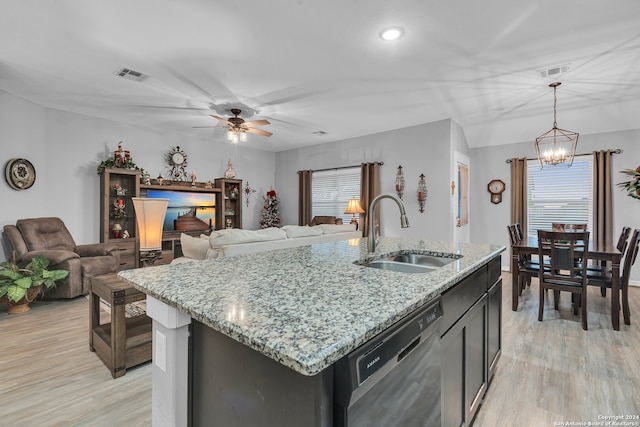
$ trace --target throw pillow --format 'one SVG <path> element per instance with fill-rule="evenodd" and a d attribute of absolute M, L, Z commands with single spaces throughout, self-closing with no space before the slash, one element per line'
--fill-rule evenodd
<path fill-rule="evenodd" d="M 203 238 L 199 237 L 193 237 L 184 233 L 181 233 L 180 239 L 182 250 L 183 255 L 188 258 L 201 260 L 206 259 L 208 249 L 210 248 L 209 241 L 208 237 Z"/>

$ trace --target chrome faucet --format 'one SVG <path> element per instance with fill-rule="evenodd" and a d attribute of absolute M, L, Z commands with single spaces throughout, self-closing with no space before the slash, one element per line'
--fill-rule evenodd
<path fill-rule="evenodd" d="M 406 217 L 405 207 L 401 199 L 396 196 L 392 194 L 381 194 L 374 198 L 371 203 L 368 211 L 369 219 L 368 243 L 368 247 L 369 253 L 375 252 L 375 248 L 377 243 L 374 234 L 374 210 L 379 201 L 385 198 L 389 198 L 395 201 L 399 208 L 401 216 L 400 215 L 401 227 L 404 228 L 408 228 L 409 224 L 407 216 Z"/>

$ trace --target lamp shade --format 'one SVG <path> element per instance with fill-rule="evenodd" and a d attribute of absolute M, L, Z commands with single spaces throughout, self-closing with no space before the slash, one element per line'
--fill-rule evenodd
<path fill-rule="evenodd" d="M 361 214 L 365 212 L 362 208 L 358 199 L 354 198 L 351 198 L 348 203 L 347 209 L 346 209 L 344 213 L 347 214 Z"/>
<path fill-rule="evenodd" d="M 138 226 L 138 233 L 141 251 L 160 250 L 162 247 L 162 239 L 163 225 L 169 199 L 151 198 L 132 198 Z"/>

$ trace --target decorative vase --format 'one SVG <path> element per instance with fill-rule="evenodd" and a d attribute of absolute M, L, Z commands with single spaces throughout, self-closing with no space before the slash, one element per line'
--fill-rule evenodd
<path fill-rule="evenodd" d="M 29 304 L 37 298 L 41 291 L 42 285 L 37 287 L 33 287 L 28 289 L 26 294 L 23 298 L 16 302 L 12 301 L 5 297 L 1 297 L 0 301 L 8 306 L 7 314 L 17 314 L 26 312 L 30 310 Z"/>

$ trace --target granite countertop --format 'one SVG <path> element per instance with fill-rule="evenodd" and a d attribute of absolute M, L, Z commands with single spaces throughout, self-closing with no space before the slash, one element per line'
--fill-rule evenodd
<path fill-rule="evenodd" d="M 460 259 L 432 272 L 420 274 L 403 273 L 359 266 L 353 262 L 367 258 L 366 238 L 223 258 L 123 271 L 118 276 L 138 289 L 155 298 L 188 314 L 193 318 L 302 374 L 310 376 L 317 374 L 353 350 L 461 280 L 504 251 L 505 247 L 486 244 L 467 244 L 382 237 L 375 256 L 408 251 L 463 255 Z"/>

